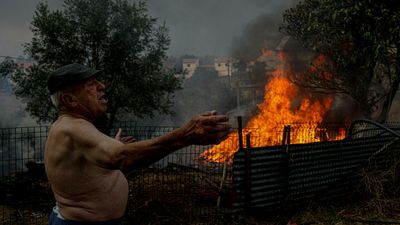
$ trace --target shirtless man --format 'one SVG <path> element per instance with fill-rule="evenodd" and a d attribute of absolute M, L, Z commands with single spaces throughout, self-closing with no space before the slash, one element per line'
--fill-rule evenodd
<path fill-rule="evenodd" d="M 98 71 L 79 64 L 69 64 L 57 70 L 49 76 L 48 85 L 52 100 L 59 112 L 59 117 L 52 125 L 48 135 L 45 151 L 45 163 L 46 173 L 56 200 L 56 206 L 50 216 L 49 225 L 62 224 L 84 224 L 84 222 L 94 222 L 105 225 L 122 224 L 122 218 L 125 212 L 128 198 L 128 182 L 121 171 L 134 167 L 141 167 L 146 166 L 183 147 L 193 144 L 198 144 L 202 145 L 218 143 L 225 138 L 229 129 L 228 118 L 222 115 L 218 115 L 214 112 L 207 112 L 194 118 L 183 126 L 165 135 L 149 140 L 125 143 L 120 140 L 120 133 L 114 138 L 109 137 L 97 130 L 93 124 L 93 120 L 105 113 L 107 108 L 107 101 L 105 97 L 105 85 L 95 78 Z"/>

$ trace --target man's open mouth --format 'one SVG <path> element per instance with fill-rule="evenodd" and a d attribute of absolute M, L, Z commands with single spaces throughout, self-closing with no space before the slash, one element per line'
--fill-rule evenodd
<path fill-rule="evenodd" d="M 106 100 L 105 95 L 103 95 L 98 99 L 102 102 L 107 103 L 107 98 Z"/>

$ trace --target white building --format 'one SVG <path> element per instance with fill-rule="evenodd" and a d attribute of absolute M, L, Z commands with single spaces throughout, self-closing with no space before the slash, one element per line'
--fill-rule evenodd
<path fill-rule="evenodd" d="M 235 73 L 234 63 L 233 59 L 229 58 L 222 58 L 220 59 L 215 59 L 214 62 L 214 67 L 217 72 L 218 72 L 218 76 L 222 77 L 227 76 L 231 76 L 234 71 Z"/>
<path fill-rule="evenodd" d="M 190 78 L 193 74 L 199 65 L 199 59 L 197 58 L 192 58 L 190 59 L 183 59 L 182 62 L 182 70 L 185 74 L 185 78 Z"/>

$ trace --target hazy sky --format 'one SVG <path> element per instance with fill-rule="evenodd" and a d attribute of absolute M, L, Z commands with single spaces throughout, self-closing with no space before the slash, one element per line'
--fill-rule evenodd
<path fill-rule="evenodd" d="M 185 54 L 193 54 L 199 56 L 209 54 L 219 56 L 224 56 L 228 54 L 233 38 L 241 35 L 245 26 L 258 18 L 261 14 L 275 13 L 290 6 L 292 0 L 148 0 L 148 6 L 149 14 L 159 19 L 160 23 L 165 22 L 169 30 L 169 34 L 171 38 L 171 43 L 169 54 L 177 56 Z M 29 29 L 35 7 L 40 0 L 0 0 L 0 56 L 17 56 L 22 55 L 22 44 L 30 41 L 32 35 Z M 47 0 L 51 9 L 61 8 L 63 0 Z"/>

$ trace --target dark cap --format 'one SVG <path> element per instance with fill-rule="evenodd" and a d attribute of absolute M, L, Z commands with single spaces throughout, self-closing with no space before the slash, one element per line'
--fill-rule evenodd
<path fill-rule="evenodd" d="M 51 95 L 58 91 L 67 86 L 81 82 L 99 73 L 100 71 L 99 70 L 95 70 L 83 65 L 76 63 L 72 63 L 74 64 L 69 64 L 62 67 L 56 70 L 52 73 L 49 75 L 47 85 L 48 83 L 48 89 Z"/>

